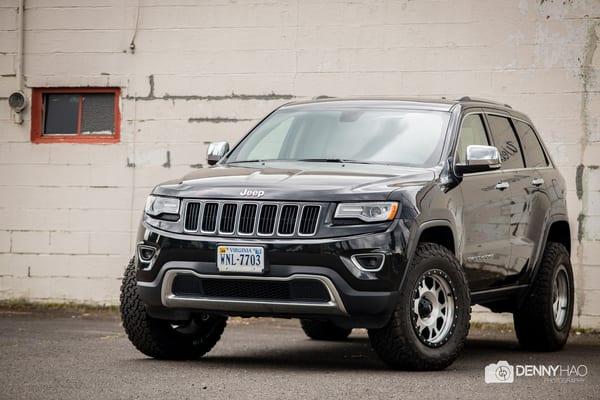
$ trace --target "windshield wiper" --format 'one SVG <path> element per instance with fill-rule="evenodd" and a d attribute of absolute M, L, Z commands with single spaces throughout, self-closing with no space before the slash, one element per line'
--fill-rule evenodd
<path fill-rule="evenodd" d="M 230 161 L 223 163 L 226 164 L 247 163 L 261 162 L 272 161 L 277 161 L 279 160 L 271 159 L 254 159 L 252 160 L 244 160 Z"/>
<path fill-rule="evenodd" d="M 367 164 L 379 164 L 374 162 L 355 160 L 335 158 L 308 158 L 306 159 L 263 159 L 243 160 L 239 160 L 227 162 L 223 163 L 226 164 L 250 163 L 271 162 L 276 161 L 285 162 L 317 162 L 340 163 L 344 163 Z"/>
<path fill-rule="evenodd" d="M 375 164 L 375 163 L 367 161 L 353 160 L 348 159 L 332 158 L 311 158 L 309 159 L 303 159 L 291 160 L 289 161 L 311 162 L 320 162 L 341 163 L 345 163 L 366 164 Z"/>

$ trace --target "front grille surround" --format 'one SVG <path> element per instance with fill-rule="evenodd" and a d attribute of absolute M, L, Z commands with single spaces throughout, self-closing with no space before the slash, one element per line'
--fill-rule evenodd
<path fill-rule="evenodd" d="M 306 237 L 315 236 L 321 223 L 322 211 L 325 207 L 324 203 L 301 202 L 261 201 L 195 199 L 183 199 L 182 208 L 185 233 L 201 235 L 240 237 Z M 289 218 L 284 221 L 285 216 Z"/>

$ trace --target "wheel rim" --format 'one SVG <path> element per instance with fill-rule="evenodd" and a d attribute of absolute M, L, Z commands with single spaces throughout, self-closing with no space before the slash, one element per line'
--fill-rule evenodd
<path fill-rule="evenodd" d="M 566 320 L 569 303 L 569 282 L 566 268 L 562 263 L 558 268 L 554 278 L 552 296 L 552 306 L 554 321 L 557 328 L 561 328 L 564 324 Z"/>
<path fill-rule="evenodd" d="M 413 298 L 412 318 L 413 326 L 417 335 L 422 342 L 427 345 L 433 347 L 439 346 L 447 341 L 451 335 L 454 324 L 455 308 L 454 293 L 448 277 L 445 273 L 439 270 L 431 270 L 421 276 L 415 287 Z"/>

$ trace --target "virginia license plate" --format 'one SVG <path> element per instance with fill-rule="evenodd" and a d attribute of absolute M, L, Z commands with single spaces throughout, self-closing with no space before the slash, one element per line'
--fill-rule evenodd
<path fill-rule="evenodd" d="M 223 245 L 217 247 L 217 266 L 219 271 L 224 272 L 235 272 L 258 273 L 264 273 L 264 248 L 260 247 L 234 246 L 227 246 Z"/>

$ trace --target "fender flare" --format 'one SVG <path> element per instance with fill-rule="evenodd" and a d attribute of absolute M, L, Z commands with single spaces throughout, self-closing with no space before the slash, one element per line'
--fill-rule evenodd
<path fill-rule="evenodd" d="M 405 271 L 405 275 L 412 261 L 422 234 L 425 230 L 434 227 L 445 227 L 450 229 L 452 233 L 453 237 L 454 247 L 453 251 L 459 260 L 459 262 L 462 262 L 459 256 L 458 248 L 459 244 L 458 236 L 456 232 L 455 226 L 448 220 L 442 219 L 435 219 L 433 220 L 429 220 L 422 223 L 416 228 L 415 234 L 411 234 L 407 248 L 407 267 Z"/>
<path fill-rule="evenodd" d="M 538 249 L 537 253 L 533 261 L 533 267 L 531 270 L 527 284 L 532 284 L 535 280 L 540 265 L 542 261 L 543 255 L 547 244 L 551 226 L 557 222 L 566 222 L 570 228 L 570 223 L 567 215 L 563 214 L 556 214 L 549 218 L 544 229 L 543 236 L 542 245 Z"/>

